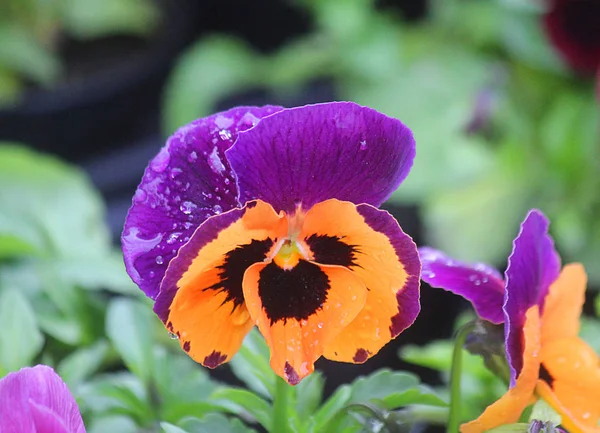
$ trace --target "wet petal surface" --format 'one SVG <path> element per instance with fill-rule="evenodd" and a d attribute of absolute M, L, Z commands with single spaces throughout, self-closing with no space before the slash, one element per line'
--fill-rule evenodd
<path fill-rule="evenodd" d="M 265 119 L 250 131 L 240 134 L 237 143 L 225 153 L 238 178 L 238 184 L 242 201 L 258 198 L 270 203 L 275 209 L 292 213 L 300 201 L 304 209 L 331 198 L 359 203 L 368 203 L 377 206 L 384 202 L 407 175 L 412 165 L 415 154 L 415 143 L 411 131 L 399 121 L 388 117 L 371 109 L 348 102 L 338 102 L 287 109 Z"/>
<path fill-rule="evenodd" d="M 245 336 L 254 324 L 247 311 L 242 290 L 242 283 L 245 271 L 254 263 L 263 262 L 278 239 L 286 234 L 287 222 L 283 215 L 275 213 L 271 206 L 263 202 L 251 202 L 241 209 L 235 209 L 210 218 L 203 223 L 169 266 L 156 301 L 155 310 L 169 331 L 178 336 L 181 346 L 192 358 L 206 366 L 213 368 L 229 360 L 238 350 Z"/>
<path fill-rule="evenodd" d="M 271 366 L 275 372 L 292 385 L 296 385 L 305 377 L 314 371 L 314 363 L 323 353 L 324 347 L 336 337 L 357 315 L 364 305 L 366 294 L 366 288 L 359 278 L 346 268 L 339 266 L 318 265 L 301 259 L 293 268 L 285 270 L 279 267 L 275 262 L 256 264 L 249 268 L 244 277 L 244 295 L 249 312 L 255 320 L 271 351 Z"/>
<path fill-rule="evenodd" d="M 504 313 L 502 308 L 504 301 L 504 282 L 498 271 L 492 267 L 483 263 L 468 264 L 450 258 L 440 251 L 423 246 L 419 251 L 422 267 L 422 279 L 433 287 L 446 290 L 461 296 L 471 302 L 478 316 L 483 319 L 495 324 L 504 323 Z"/>
<path fill-rule="evenodd" d="M 178 130 L 168 141 L 166 145 L 150 163 L 134 196 L 132 206 L 128 214 L 122 237 L 122 242 L 126 268 L 133 281 L 153 300 L 157 295 L 160 283 L 170 262 L 181 246 L 187 242 L 196 228 L 209 217 L 240 206 L 235 177 L 224 153 L 235 141 L 239 132 L 252 127 L 263 117 L 279 110 L 280 107 L 239 107 L 195 121 Z"/>
<path fill-rule="evenodd" d="M 324 356 L 331 360 L 358 363 L 362 363 L 375 354 L 386 344 L 414 322 L 420 310 L 419 297 L 419 283 L 420 265 L 415 245 L 410 237 L 403 232 L 394 218 L 388 213 L 368 205 L 356 205 L 338 200 L 328 200 L 313 207 L 306 215 L 300 238 L 305 240 L 313 260 L 317 263 L 346 266 L 361 280 L 367 289 L 367 297 L 363 308 L 353 321 L 332 341 L 325 346 Z"/>

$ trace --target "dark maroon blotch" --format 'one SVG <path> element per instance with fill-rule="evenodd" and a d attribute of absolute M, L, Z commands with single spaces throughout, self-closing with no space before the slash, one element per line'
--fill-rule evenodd
<path fill-rule="evenodd" d="M 362 348 L 359 348 L 356 352 L 352 360 L 356 363 L 364 363 L 368 358 L 371 353 L 371 352 Z"/>
<path fill-rule="evenodd" d="M 211 354 L 204 358 L 203 365 L 209 368 L 215 368 L 223 363 L 227 359 L 227 355 L 217 351 L 213 351 Z"/>
<path fill-rule="evenodd" d="M 183 345 L 183 349 L 185 352 L 189 352 L 191 348 L 191 345 L 189 341 L 186 341 Z"/>
<path fill-rule="evenodd" d="M 297 373 L 291 365 L 287 362 L 286 363 L 284 367 L 284 371 L 286 378 L 287 382 L 292 385 L 297 385 L 300 381 L 300 379 Z"/>

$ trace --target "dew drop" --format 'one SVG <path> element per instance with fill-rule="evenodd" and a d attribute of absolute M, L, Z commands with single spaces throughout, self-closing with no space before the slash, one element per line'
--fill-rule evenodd
<path fill-rule="evenodd" d="M 367 144 L 366 140 L 362 140 L 361 142 L 360 140 L 360 150 L 364 150 L 363 151 L 367 149 Z"/>
<path fill-rule="evenodd" d="M 213 209 L 214 213 L 218 215 L 219 214 L 221 214 L 223 210 L 221 206 L 219 205 L 214 205 Z"/>
<path fill-rule="evenodd" d="M 228 140 L 232 138 L 232 136 L 231 132 L 227 129 L 223 129 L 219 131 L 219 137 L 223 140 Z"/>
<path fill-rule="evenodd" d="M 225 184 L 228 185 L 230 184 L 230 182 L 229 178 L 225 178 L 224 181 Z"/>
<path fill-rule="evenodd" d="M 149 277 L 152 278 L 155 276 L 155 272 L 154 271 L 150 271 L 149 273 Z"/>
<path fill-rule="evenodd" d="M 192 163 L 196 161 L 198 156 L 196 152 L 194 151 L 192 151 L 188 156 L 188 160 L 191 164 Z"/>
<path fill-rule="evenodd" d="M 176 167 L 176 168 L 171 169 L 170 174 L 171 179 L 175 179 L 176 177 L 182 173 L 182 169 Z"/>
<path fill-rule="evenodd" d="M 234 122 L 235 121 L 231 118 L 227 117 L 223 115 L 218 115 L 215 119 L 214 121 L 216 126 L 220 129 L 226 129 L 232 126 Z"/>
<path fill-rule="evenodd" d="M 318 328 L 321 329 L 322 329 L 323 325 L 323 322 L 319 322 L 317 325 Z"/>
<path fill-rule="evenodd" d="M 163 264 L 163 257 L 159 255 L 159 256 L 156 257 L 155 262 L 160 265 Z"/>
<path fill-rule="evenodd" d="M 219 174 L 223 173 L 226 169 L 218 153 L 218 148 L 214 147 L 212 151 L 208 157 L 208 161 L 209 165 L 213 172 L 217 174 Z"/>
<path fill-rule="evenodd" d="M 180 206 L 180 210 L 185 214 L 188 215 L 198 206 L 192 202 L 188 201 L 184 201 Z"/>
<path fill-rule="evenodd" d="M 168 238 L 166 242 L 168 243 L 166 244 L 172 244 L 176 242 L 179 237 L 182 233 L 178 232 L 173 232 Z"/>
<path fill-rule="evenodd" d="M 173 339 L 175 339 L 173 340 L 178 339 L 178 337 L 175 333 L 169 332 L 169 338 Z"/>

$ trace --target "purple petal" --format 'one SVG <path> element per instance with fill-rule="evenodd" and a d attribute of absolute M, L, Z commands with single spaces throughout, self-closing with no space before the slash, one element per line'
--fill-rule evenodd
<path fill-rule="evenodd" d="M 422 264 L 422 279 L 432 287 L 444 289 L 461 296 L 471 302 L 478 316 L 483 319 L 495 324 L 503 323 L 504 319 L 504 313 L 502 308 L 504 301 L 504 284 L 501 274 L 491 266 L 482 263 L 468 264 L 450 258 L 441 252 L 432 248 L 424 247 L 418 249 Z"/>
<path fill-rule="evenodd" d="M 224 153 L 235 141 L 239 132 L 252 127 L 263 117 L 278 111 L 281 107 L 239 107 L 195 121 L 181 128 L 168 140 L 166 145 L 150 163 L 133 198 L 133 204 L 128 214 L 122 236 L 122 244 L 126 268 L 133 281 L 152 299 L 157 296 L 160 284 L 169 263 L 181 246 L 187 242 L 196 228 L 209 217 L 239 206 L 238 193 L 234 175 Z"/>
<path fill-rule="evenodd" d="M 266 201 L 277 210 L 294 211 L 299 202 L 305 210 L 319 202 L 332 198 L 378 206 L 386 200 L 408 174 L 415 155 L 415 143 L 411 131 L 399 121 L 388 117 L 372 109 L 348 102 L 335 102 L 283 110 L 263 120 L 251 130 L 241 133 L 235 145 L 225 153 L 237 176 L 242 202 L 257 198 Z"/>
<path fill-rule="evenodd" d="M 508 266 L 505 274 L 506 286 L 506 298 L 504 306 L 505 318 L 505 334 L 507 357 L 511 371 L 511 386 L 513 386 L 523 366 L 523 345 L 522 330 L 524 325 L 526 310 L 535 305 L 539 305 L 541 310 L 550 285 L 556 280 L 560 272 L 560 258 L 554 247 L 554 241 L 548 233 L 549 221 L 540 211 L 534 209 L 529 212 L 521 226 L 520 232 L 513 243 L 513 250 L 508 260 Z"/>
<path fill-rule="evenodd" d="M 42 365 L 31 368 L 23 368 L 18 372 L 9 374 L 0 381 L 0 424 L 2 431 L 26 433 L 85 433 L 85 428 L 77 404 L 65 384 L 52 368 Z"/>

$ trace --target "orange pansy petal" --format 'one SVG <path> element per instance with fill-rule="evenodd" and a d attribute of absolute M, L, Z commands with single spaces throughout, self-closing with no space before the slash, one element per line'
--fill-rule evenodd
<path fill-rule="evenodd" d="M 243 300 L 242 283 L 244 272 L 251 264 L 264 261 L 275 242 L 287 232 L 287 220 L 275 212 L 269 204 L 258 201 L 249 203 L 246 207 L 234 210 L 209 218 L 194 233 L 188 243 L 181 248 L 176 258 L 170 263 L 154 308 L 168 330 L 178 336 L 182 347 L 194 360 L 212 368 L 229 360 L 239 348 L 244 337 L 253 325 Z"/>
<path fill-rule="evenodd" d="M 579 332 L 580 323 L 579 320 L 585 299 L 585 293 L 587 278 L 584 268 L 581 264 L 569 264 L 564 267 L 557 280 L 550 286 L 548 295 L 545 300 L 544 309 L 542 319 L 542 345 L 546 345 L 546 342 L 558 339 L 576 337 Z"/>
<path fill-rule="evenodd" d="M 516 380 L 515 386 L 510 389 L 499 400 L 488 406 L 481 416 L 475 420 L 462 425 L 460 429 L 461 433 L 479 433 L 506 424 L 517 422 L 524 409 L 531 403 L 539 373 L 540 361 L 540 322 L 538 305 L 530 308 L 526 313 L 524 329 L 524 342 L 523 367 L 520 374 Z"/>
<path fill-rule="evenodd" d="M 541 380 L 537 382 L 536 393 L 550 405 L 555 411 L 561 415 L 561 425 L 571 433 L 599 433 L 600 429 L 597 425 L 598 421 L 598 412 L 597 408 L 585 409 L 590 411 L 582 414 L 577 408 L 577 405 L 582 404 L 587 406 L 591 403 L 582 399 L 568 400 L 574 396 L 570 390 L 563 389 L 561 392 L 568 391 L 569 397 L 562 397 L 564 400 L 559 399 L 558 394 L 554 392 L 546 382 Z M 597 399 L 593 401 L 597 407 L 598 401 Z M 574 407 L 567 406 L 567 404 L 575 404 Z M 591 414 L 588 417 L 585 413 Z"/>
<path fill-rule="evenodd" d="M 323 354 L 323 347 L 354 319 L 364 305 L 366 294 L 366 290 L 360 279 L 347 269 L 340 266 L 325 266 L 301 260 L 293 268 L 285 270 L 279 267 L 275 262 L 256 264 L 250 267 L 245 273 L 243 287 L 247 307 L 271 350 L 271 366 L 275 372 L 293 386 L 314 370 L 314 362 Z"/>
<path fill-rule="evenodd" d="M 580 338 L 566 338 L 561 340 L 551 342 L 542 347 L 541 354 L 542 363 L 552 379 L 549 385 L 561 407 L 561 411 L 568 414 L 569 418 L 579 420 L 582 424 L 596 426 L 600 417 L 600 367 L 598 357 L 592 349 Z"/>
<path fill-rule="evenodd" d="M 388 342 L 413 323 L 420 309 L 419 300 L 419 286 L 420 264 L 415 244 L 409 236 L 403 233 L 397 222 L 389 213 L 364 204 L 357 205 L 332 199 L 315 205 L 306 214 L 300 239 L 305 241 L 313 260 L 318 263 L 344 265 L 362 280 L 368 291 L 365 306 L 354 321 L 331 342 L 325 346 L 324 357 L 333 360 L 347 362 L 362 363 L 375 354 Z"/>

